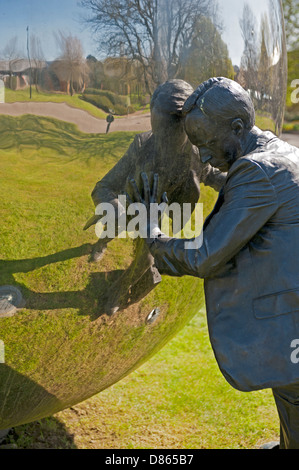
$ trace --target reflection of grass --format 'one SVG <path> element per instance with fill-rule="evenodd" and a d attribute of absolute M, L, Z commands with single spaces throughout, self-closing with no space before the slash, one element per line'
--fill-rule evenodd
<path fill-rule="evenodd" d="M 272 118 L 266 114 L 261 113 L 257 112 L 256 115 L 256 126 L 263 130 L 268 130 L 274 132 L 275 132 L 275 123 L 274 123 Z"/>
<path fill-rule="evenodd" d="M 196 316 L 168 345 L 146 364 L 124 380 L 98 395 L 74 407 L 56 414 L 54 418 L 16 428 L 16 433 L 9 441 L 23 448 L 70 448 L 71 444 L 68 436 L 72 436 L 74 446 L 83 449 L 143 449 L 187 449 L 256 448 L 262 443 L 277 439 L 278 423 L 271 392 L 267 390 L 262 392 L 244 393 L 234 390 L 226 383 L 218 369 L 209 343 L 206 322 L 202 314 Z M 55 432 L 61 428 L 64 432 Z"/>
<path fill-rule="evenodd" d="M 283 127 L 283 131 L 286 132 L 299 132 L 299 121 L 286 122 L 285 120 Z"/>
<path fill-rule="evenodd" d="M 70 123 L 55 120 L 54 118 L 46 118 L 33 115 L 27 115 L 16 118 L 7 116 L 0 116 L 1 132 L 0 149 L 14 152 L 12 159 L 17 161 L 20 155 L 15 152 L 16 149 L 25 159 L 29 157 L 39 159 L 45 164 L 45 160 L 51 160 L 53 164 L 59 162 L 69 163 L 75 160 L 85 161 L 91 163 L 92 159 L 95 165 L 100 164 L 101 172 L 106 172 L 113 163 L 117 161 L 122 151 L 124 151 L 135 134 L 133 133 L 110 133 L 108 138 L 103 134 L 86 134 L 78 131 L 75 125 Z M 45 183 L 42 177 L 41 182 Z M 37 165 L 37 160 L 33 165 Z M 94 180 L 94 175 L 91 174 Z"/>
<path fill-rule="evenodd" d="M 84 372 L 92 354 L 97 362 L 101 357 L 101 349 L 105 346 L 97 336 L 96 321 L 93 330 L 88 316 L 78 315 L 77 308 L 86 314 L 93 310 L 94 297 L 97 293 L 97 281 L 86 290 L 90 275 L 98 276 L 99 267 L 85 262 L 89 244 L 95 241 L 93 231 L 84 234 L 82 227 L 93 210 L 89 194 L 95 183 L 120 157 L 133 138 L 133 133 L 112 133 L 107 136 L 82 134 L 72 125 L 59 123 L 53 119 L 24 116 L 20 118 L 0 117 L 1 136 L 0 145 L 1 249 L 0 284 L 17 283 L 25 290 L 26 298 L 35 305 L 35 310 L 27 310 L 11 321 L 7 319 L 1 325 L 1 339 L 5 340 L 7 359 L 23 373 L 36 374 L 42 386 L 43 371 L 52 370 L 54 384 L 58 376 L 62 383 L 57 385 L 57 392 L 62 393 L 64 381 L 74 374 L 74 383 L 80 382 L 85 389 L 90 383 L 75 374 Z M 55 416 L 58 421 L 48 420 L 16 428 L 16 435 L 10 439 L 21 447 L 86 448 L 223 448 L 254 447 L 258 442 L 276 437 L 278 426 L 272 398 L 269 391 L 247 394 L 236 392 L 225 382 L 217 368 L 209 343 L 204 312 L 200 312 L 165 348 L 129 377 L 100 394 Z M 190 302 L 193 286 L 187 279 L 170 281 L 167 277 L 160 292 L 162 303 L 168 301 L 173 312 L 177 307 L 183 310 L 187 298 L 187 308 L 196 308 Z M 125 360 L 130 352 L 133 330 L 124 339 L 121 360 Z M 215 197 L 213 190 L 206 190 L 204 201 L 205 216 Z M 116 248 L 111 257 L 109 269 L 122 269 Z M 185 283 L 185 298 L 178 298 L 173 285 L 179 285 Z M 115 325 L 110 329 L 111 343 L 115 332 Z M 69 442 L 68 435 L 74 435 L 75 444 Z M 136 335 L 142 335 L 141 328 L 136 328 Z M 48 308 L 41 308 L 47 298 Z M 90 382 L 98 378 L 90 375 Z M 64 354 L 69 363 L 64 365 Z M 60 368 L 66 372 L 60 377 Z"/>
<path fill-rule="evenodd" d="M 269 130 L 275 133 L 275 124 L 273 120 L 267 113 L 257 112 L 256 115 L 256 125 L 260 128 L 264 130 Z M 299 127 L 298 112 L 296 116 L 296 112 L 293 117 L 289 110 L 285 115 L 285 118 L 282 129 L 282 132 L 299 132 Z"/>
<path fill-rule="evenodd" d="M 30 321 L 32 330 L 41 328 L 40 321 L 46 320 L 43 327 L 51 336 L 54 330 L 63 343 L 64 327 L 58 327 L 56 315 L 44 317 L 35 313 L 38 308 L 42 310 L 68 308 L 68 313 L 64 313 L 61 321 L 71 329 L 80 330 L 80 323 L 74 309 L 87 313 L 95 310 L 94 300 L 99 295 L 97 283 L 98 267 L 85 262 L 91 247 L 96 240 L 94 231 L 83 232 L 83 226 L 94 210 L 90 194 L 98 178 L 106 173 L 125 151 L 133 138 L 134 133 L 112 133 L 108 136 L 99 134 L 86 134 L 79 132 L 74 125 L 49 118 L 41 118 L 30 115 L 18 118 L 0 116 L 1 139 L 0 144 L 0 173 L 1 177 L 0 192 L 1 204 L 0 213 L 2 222 L 1 231 L 0 284 L 16 284 L 21 287 L 27 301 L 35 306 Z M 23 347 L 22 343 L 10 345 L 11 342 L 10 319 L 1 334 L 1 340 L 7 335 L 6 348 L 8 354 L 16 353 L 13 360 L 18 362 L 17 351 Z M 41 360 L 42 354 L 35 356 L 28 351 L 28 356 L 23 365 L 25 371 L 34 366 L 36 359 Z M 22 316 L 20 316 L 19 331 L 16 325 L 11 325 L 15 332 L 13 338 L 22 335 Z M 118 269 L 119 260 L 113 260 L 108 269 Z M 90 282 L 90 277 L 95 271 L 95 282 Z M 40 342 L 39 346 L 43 351 L 43 346 Z"/>
<path fill-rule="evenodd" d="M 277 437 L 277 420 L 270 391 L 258 392 L 247 394 L 233 390 L 225 381 L 218 369 L 209 342 L 206 323 L 203 315 L 197 315 L 168 345 L 145 365 L 128 378 L 99 395 L 69 410 L 59 413 L 56 417 L 66 425 L 69 432 L 74 433 L 77 445 L 81 448 L 175 448 L 179 449 L 214 448 L 252 448 L 263 442 Z"/>
<path fill-rule="evenodd" d="M 14 91 L 6 88 L 5 93 L 5 100 L 7 103 L 32 101 L 39 102 L 46 102 L 65 103 L 70 106 L 81 109 L 100 119 L 105 119 L 107 114 L 95 106 L 81 99 L 80 100 L 80 95 L 76 95 L 72 96 L 66 94 L 58 93 L 51 93 L 41 92 L 37 93 L 35 89 L 32 89 L 32 98 L 30 101 L 29 93 L 28 89 L 24 90 L 20 90 Z"/>
<path fill-rule="evenodd" d="M 65 103 L 71 107 L 78 108 L 87 112 L 93 116 L 100 119 L 106 119 L 107 113 L 90 103 L 82 99 L 80 93 L 73 96 L 61 93 L 57 93 L 37 92 L 33 87 L 32 92 L 32 98 L 30 101 L 29 93 L 29 89 L 13 91 L 7 88 L 5 91 L 5 103 L 24 102 L 44 102 Z M 150 109 L 150 105 L 148 104 L 144 106 L 137 103 L 133 105 L 136 111 L 142 111 L 142 113 L 148 113 Z M 115 116 L 115 118 L 122 118 L 119 116 Z"/>

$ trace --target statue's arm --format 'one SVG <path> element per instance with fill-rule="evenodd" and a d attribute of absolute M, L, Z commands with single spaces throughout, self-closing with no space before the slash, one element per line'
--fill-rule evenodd
<path fill-rule="evenodd" d="M 124 194 L 126 187 L 128 177 L 134 174 L 138 157 L 138 149 L 140 144 L 139 137 L 137 135 L 125 154 L 117 163 L 96 185 L 92 192 L 91 196 L 95 207 L 102 203 L 109 203 L 114 207 L 116 219 L 117 219 L 119 213 L 123 213 L 125 209 L 119 201 L 118 196 Z M 87 222 L 83 230 L 87 230 L 91 226 L 97 223 L 97 221 L 101 219 L 101 216 L 97 215 L 93 215 Z"/>
<path fill-rule="evenodd" d="M 225 183 L 227 175 L 227 173 L 224 173 L 208 164 L 206 165 L 205 165 L 202 171 L 201 180 L 204 184 L 204 185 L 209 186 L 216 190 L 218 193 L 222 187 Z"/>
<path fill-rule="evenodd" d="M 107 174 L 99 181 L 97 183 L 91 195 L 95 206 L 103 202 L 112 202 L 116 200 L 120 194 L 123 194 L 126 187 L 127 180 L 129 176 L 134 175 L 138 156 L 138 146 L 139 144 L 138 137 L 137 135 L 125 154 Z"/>
<path fill-rule="evenodd" d="M 153 240 L 148 240 L 150 250 L 155 259 L 155 263 L 160 273 L 175 276 L 189 275 L 204 278 L 211 276 L 226 265 L 249 241 L 271 217 L 277 211 L 278 205 L 275 191 L 267 175 L 260 166 L 251 161 L 244 159 L 236 162 L 229 175 L 224 190 L 224 202 L 219 211 L 212 218 L 203 232 L 203 242 L 199 249 L 186 249 L 185 243 L 189 240 L 170 238 L 157 238 Z"/>

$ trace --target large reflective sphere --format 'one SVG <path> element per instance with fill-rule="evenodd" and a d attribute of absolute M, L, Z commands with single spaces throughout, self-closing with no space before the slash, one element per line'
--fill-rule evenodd
<path fill-rule="evenodd" d="M 69 33 L 57 33 L 55 46 L 50 48 L 55 17 L 49 13 L 45 2 L 29 16 L 19 11 L 24 36 L 4 11 L 1 37 L 0 78 L 5 84 L 5 103 L 0 103 L 1 224 L 0 241 L 0 340 L 0 430 L 51 415 L 84 400 L 114 384 L 149 359 L 195 315 L 204 308 L 203 281 L 192 277 L 159 279 L 149 263 L 144 242 L 116 237 L 104 246 L 98 243 L 94 224 L 83 232 L 83 228 L 94 212 L 94 205 L 90 195 L 94 187 L 116 164 L 126 152 L 132 142 L 146 143 L 151 134 L 134 139 L 136 134 L 151 130 L 149 102 L 156 87 L 168 79 L 180 79 L 195 87 L 212 76 L 224 76 L 238 81 L 250 94 L 255 106 L 258 126 L 280 134 L 282 126 L 286 87 L 286 57 L 283 18 L 280 0 L 184 0 L 161 0 L 157 2 L 130 1 L 130 7 L 119 13 L 123 25 L 122 34 L 113 20 L 112 1 L 104 0 L 95 3 L 106 6 L 105 13 L 88 9 L 88 0 L 81 8 L 81 17 L 89 17 L 81 44 L 82 26 L 78 25 Z M 138 170 L 159 171 L 164 190 L 173 195 L 178 175 L 185 190 L 190 184 L 185 167 L 188 155 L 175 149 L 177 136 L 169 123 L 154 156 L 149 151 L 139 165 L 121 165 L 115 181 L 109 181 L 109 188 L 122 189 L 119 182 L 125 176 L 138 177 Z M 214 189 L 201 184 L 200 200 L 203 204 L 204 217 L 212 210 L 217 194 Z M 87 33 L 99 47 L 90 50 L 86 42 Z M 171 156 L 171 171 L 162 162 L 165 155 Z M 57 11 L 56 19 L 62 31 L 63 14 Z M 154 123 L 163 118 L 163 112 L 152 117 Z M 165 123 L 160 122 L 154 132 L 161 132 Z M 115 118 L 109 125 L 105 118 L 110 114 Z M 163 104 L 167 115 L 168 98 Z M 184 198 L 181 190 L 177 198 Z"/>

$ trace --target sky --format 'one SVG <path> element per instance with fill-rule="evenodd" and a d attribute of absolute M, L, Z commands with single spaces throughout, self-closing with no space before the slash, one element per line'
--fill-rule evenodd
<path fill-rule="evenodd" d="M 26 40 L 27 36 L 26 29 L 29 26 L 30 33 L 38 36 L 42 42 L 42 46 L 46 60 L 53 60 L 60 54 L 53 33 L 60 30 L 66 35 L 71 34 L 80 38 L 83 46 L 85 56 L 91 54 L 100 59 L 97 49 L 96 41 L 93 39 L 91 31 L 82 23 L 82 18 L 90 12 L 79 6 L 79 0 L 0 0 L 0 52 L 5 46 L 8 40 L 17 35 L 19 39 L 19 44 L 26 53 Z M 244 3 L 244 1 L 236 0 L 219 0 L 219 12 L 223 18 L 225 26 L 222 37 L 228 45 L 229 51 L 233 64 L 237 64 L 240 60 L 244 47 L 240 32 L 239 21 Z M 268 0 L 247 0 L 257 18 L 261 18 L 261 13 L 267 10 L 268 6 Z"/>
<path fill-rule="evenodd" d="M 18 36 L 18 41 L 19 47 L 26 53 L 27 34 L 26 29 L 29 25 L 29 32 L 38 36 L 42 42 L 42 46 L 46 60 L 53 60 L 60 54 L 53 33 L 60 30 L 66 35 L 71 34 L 80 38 L 84 49 L 84 55 L 92 54 L 96 56 L 98 55 L 95 41 L 93 40 L 91 32 L 82 23 L 82 18 L 87 12 L 78 5 L 78 0 L 0 0 L 0 51 L 4 48 L 9 39 Z"/>
<path fill-rule="evenodd" d="M 244 48 L 244 43 L 241 37 L 241 31 L 239 25 L 239 19 L 241 18 L 244 5 L 244 2 L 239 0 L 229 0 L 229 4 L 226 0 L 219 0 L 219 11 L 220 15 L 223 19 L 224 25 L 224 29 L 222 37 L 228 47 L 231 59 L 233 64 L 239 64 Z M 262 14 L 268 11 L 269 5 L 268 0 L 247 0 L 247 1 L 257 19 L 256 27 L 259 32 L 259 25 Z M 237 30 L 239 34 L 235 34 Z M 231 27 L 230 25 L 235 25 Z"/>

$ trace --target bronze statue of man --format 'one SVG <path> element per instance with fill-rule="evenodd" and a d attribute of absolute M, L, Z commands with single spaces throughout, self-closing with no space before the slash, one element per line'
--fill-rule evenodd
<path fill-rule="evenodd" d="M 125 210 L 118 197 L 128 192 L 128 181 L 133 178 L 138 181 L 141 172 L 152 174 L 157 171 L 160 176 L 160 186 L 167 194 L 169 204 L 176 202 L 180 204 L 190 203 L 193 209 L 198 201 L 200 194 L 200 182 L 212 187 L 218 191 L 224 183 L 225 175 L 208 164 L 204 164 L 200 161 L 197 148 L 189 141 L 184 128 L 184 120 L 182 114 L 182 109 L 186 100 L 194 91 L 190 84 L 182 80 L 174 79 L 166 82 L 157 87 L 151 99 L 151 131 L 137 135 L 126 153 L 118 162 L 96 185 L 92 193 L 93 202 L 96 207 L 102 203 L 110 203 L 115 208 L 116 228 L 118 224 L 118 214 Z M 121 306 L 126 307 L 126 300 L 128 289 L 130 289 L 130 297 L 132 304 L 144 297 L 151 289 L 161 281 L 160 275 L 153 264 L 153 258 L 143 240 L 138 239 L 136 243 L 134 261 L 117 284 L 112 286 L 108 295 L 107 313 L 115 313 Z M 106 238 L 98 240 L 93 255 L 95 261 L 100 261 L 111 239 Z M 102 216 L 94 215 L 86 224 L 85 230 L 100 220 Z"/>
<path fill-rule="evenodd" d="M 299 340 L 299 150 L 281 140 L 271 132 L 264 132 L 255 126 L 255 114 L 253 105 L 247 92 L 234 81 L 222 77 L 210 79 L 199 86 L 184 104 L 185 128 L 191 142 L 198 147 L 202 162 L 207 163 L 228 174 L 214 209 L 204 223 L 201 247 L 192 250 L 184 239 L 167 238 L 149 223 L 147 243 L 160 273 L 172 276 L 192 275 L 204 279 L 208 324 L 211 343 L 220 369 L 229 383 L 238 390 L 247 391 L 272 388 L 280 420 L 281 431 L 280 448 L 299 448 L 299 361 L 293 349 Z M 157 201 L 157 194 L 153 194 L 144 174 L 144 197 L 136 196 L 136 202 Z"/>

